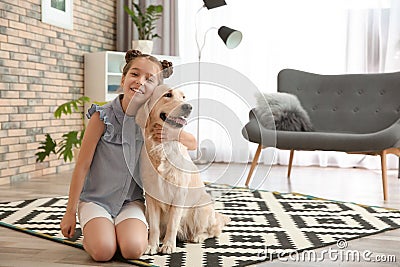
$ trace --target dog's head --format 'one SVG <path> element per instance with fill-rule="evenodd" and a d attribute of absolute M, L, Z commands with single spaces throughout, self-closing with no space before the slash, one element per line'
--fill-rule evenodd
<path fill-rule="evenodd" d="M 154 89 L 152 96 L 149 99 L 137 112 L 136 119 L 137 124 L 142 128 L 144 128 L 149 125 L 159 124 L 165 126 L 176 128 L 180 128 L 187 124 L 186 120 L 190 114 L 192 109 L 191 105 L 185 102 L 185 95 L 180 89 L 173 89 L 166 85 L 160 85 Z"/>

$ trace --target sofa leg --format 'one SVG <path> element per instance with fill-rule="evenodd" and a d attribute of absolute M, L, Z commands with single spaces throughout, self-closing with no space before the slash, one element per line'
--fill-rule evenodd
<path fill-rule="evenodd" d="M 381 158 L 381 168 L 382 174 L 383 192 L 384 199 L 386 202 L 388 194 L 387 189 L 387 172 L 386 155 L 386 150 L 382 150 L 380 154 Z"/>
<path fill-rule="evenodd" d="M 246 181 L 245 186 L 248 187 L 253 174 L 253 172 L 258 163 L 258 161 L 262 148 L 263 148 L 261 144 L 259 144 L 257 149 L 253 160 L 250 168 L 248 176 Z"/>
<path fill-rule="evenodd" d="M 291 173 L 292 165 L 294 154 L 294 150 L 292 150 L 294 149 L 290 150 L 290 154 L 288 167 L 287 178 L 290 178 Z"/>

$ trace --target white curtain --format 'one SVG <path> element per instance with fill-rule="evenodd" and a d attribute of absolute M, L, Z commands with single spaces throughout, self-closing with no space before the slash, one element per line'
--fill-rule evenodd
<path fill-rule="evenodd" d="M 348 11 L 346 59 L 346 71 L 350 73 L 371 73 L 384 72 L 387 53 L 390 21 L 390 15 L 394 13 L 395 9 L 391 9 L 390 1 L 374 1 L 375 5 L 371 5 L 349 8 Z"/>
<path fill-rule="evenodd" d="M 384 71 L 391 72 L 400 70 L 400 1 L 392 0 L 391 5 L 389 21 L 388 30 L 387 47 L 386 52 L 385 67 Z"/>
<path fill-rule="evenodd" d="M 199 36 L 203 35 L 211 27 L 219 27 L 223 25 L 239 30 L 243 33 L 243 41 L 236 49 L 228 50 L 213 29 L 207 33 L 202 54 L 202 62 L 214 62 L 234 69 L 250 80 L 249 88 L 253 84 L 262 92 L 276 92 L 276 78 L 279 71 L 284 68 L 292 68 L 322 74 L 340 74 L 348 72 L 366 72 L 366 69 L 352 70 L 349 63 L 358 45 L 351 37 L 374 33 L 380 33 L 371 40 L 366 37 L 362 40 L 369 41 L 368 46 L 373 51 L 379 50 L 379 58 L 372 57 L 374 67 L 379 66 L 378 71 L 399 70 L 400 53 L 399 28 L 399 1 L 362 0 L 273 0 L 269 1 L 261 0 L 242 1 L 234 0 L 226 0 L 228 5 L 210 10 L 204 9 L 195 15 L 204 2 L 200 0 L 179 0 L 179 42 L 181 63 L 196 62 L 198 53 L 195 40 L 195 23 L 197 18 Z M 221 138 L 221 126 L 206 125 L 202 123 L 200 129 L 202 136 L 199 141 L 206 139 L 212 140 L 216 147 L 216 161 L 233 161 L 242 162 L 251 159 L 255 151 L 256 145 L 247 143 L 243 148 L 240 136 L 232 135 Z M 294 165 L 313 165 L 328 166 L 380 168 L 379 158 L 361 155 L 350 155 L 338 152 L 307 152 L 299 151 L 295 154 Z M 235 95 L 211 86 L 202 85 L 201 93 L 202 97 L 217 100 L 230 108 L 236 115 L 232 120 L 239 120 L 242 127 L 247 121 L 249 103 Z M 260 159 L 266 163 L 272 160 L 276 164 L 288 164 L 288 152 L 274 149 L 265 149 Z M 353 14 L 362 15 L 369 31 L 358 32 L 356 27 L 360 27 L 353 18 Z M 397 157 L 388 157 L 388 168 L 397 168 Z M 200 106 L 202 110 L 210 108 L 219 109 L 215 107 Z M 188 128 L 196 131 L 194 126 Z M 365 59 L 365 53 L 360 56 Z M 229 124 L 229 118 L 224 123 Z"/>

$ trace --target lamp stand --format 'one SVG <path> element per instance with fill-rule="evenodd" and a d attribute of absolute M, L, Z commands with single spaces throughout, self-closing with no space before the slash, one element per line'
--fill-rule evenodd
<path fill-rule="evenodd" d="M 196 12 L 195 19 L 195 39 L 198 50 L 198 67 L 197 106 L 197 118 L 198 116 L 197 125 L 197 141 L 198 143 L 196 157 L 197 158 L 192 161 L 196 164 L 205 164 L 209 163 L 209 160 L 205 158 L 205 153 L 201 154 L 200 133 L 200 91 L 201 59 L 202 51 L 204 47 L 206 42 L 206 38 L 209 31 L 214 29 L 218 30 L 218 34 L 227 47 L 230 49 L 234 48 L 241 42 L 242 36 L 241 32 L 238 31 L 225 26 L 219 28 L 213 27 L 209 28 L 204 34 L 203 39 L 203 43 L 200 45 L 198 38 L 198 26 L 197 21 L 198 15 L 203 8 L 206 7 L 209 9 L 218 7 L 224 5 L 226 5 L 225 0 L 203 0 L 205 4 Z"/>
<path fill-rule="evenodd" d="M 198 144 L 196 152 L 196 158 L 192 161 L 196 164 L 201 165 L 207 164 L 210 162 L 203 157 L 206 156 L 202 154 L 200 144 L 201 146 L 200 139 L 200 87 L 201 65 L 201 57 L 202 49 L 204 48 L 206 36 L 208 32 L 210 29 L 204 34 L 204 40 L 202 46 L 200 46 L 198 39 L 198 34 L 197 19 L 198 15 L 200 12 L 205 6 L 204 4 L 196 13 L 195 22 L 195 38 L 198 50 L 198 73 L 197 78 L 198 76 L 197 87 L 197 136 L 196 136 Z"/>
<path fill-rule="evenodd" d="M 209 161 L 203 157 L 206 156 L 201 153 L 200 140 L 200 85 L 201 65 L 201 49 L 199 49 L 198 58 L 198 73 L 197 78 L 198 76 L 197 87 L 197 136 L 196 136 L 198 144 L 196 152 L 196 159 L 193 160 L 194 163 L 198 165 L 204 165 L 209 163 Z"/>

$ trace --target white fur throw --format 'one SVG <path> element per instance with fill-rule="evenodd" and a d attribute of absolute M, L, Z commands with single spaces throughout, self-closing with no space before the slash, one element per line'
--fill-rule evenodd
<path fill-rule="evenodd" d="M 259 93 L 256 96 L 257 104 L 255 111 L 257 117 L 261 124 L 268 129 L 286 131 L 313 131 L 313 126 L 307 113 L 302 106 L 297 96 L 286 93 Z"/>

